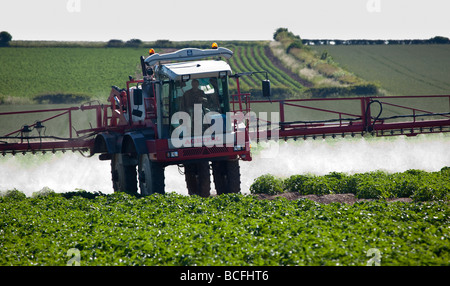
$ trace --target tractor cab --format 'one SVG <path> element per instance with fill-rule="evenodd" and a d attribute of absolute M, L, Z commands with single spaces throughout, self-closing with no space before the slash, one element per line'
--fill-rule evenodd
<path fill-rule="evenodd" d="M 226 113 L 230 111 L 230 106 L 228 90 L 228 76 L 231 75 L 231 69 L 229 65 L 223 61 L 209 60 L 207 61 L 197 61 L 157 66 L 157 78 L 162 82 L 157 89 L 160 95 L 161 104 L 160 128 L 160 134 L 165 138 L 174 132 L 176 128 L 179 128 L 181 123 L 185 125 L 184 127 L 189 129 L 187 133 L 195 136 L 201 136 L 210 124 L 195 125 L 199 122 L 204 123 L 205 116 L 220 119 L 224 122 L 226 121 Z M 191 122 L 186 122 L 174 119 L 178 116 L 184 119 L 189 118 Z M 227 132 L 226 128 L 222 133 Z"/>
<path fill-rule="evenodd" d="M 154 54 L 145 59 L 143 64 L 144 74 L 151 74 L 154 85 L 153 91 L 156 95 L 156 106 L 158 111 L 157 124 L 159 138 L 169 139 L 169 147 L 175 147 L 171 139 L 174 133 L 187 139 L 196 142 L 203 139 L 203 133 L 216 123 L 214 131 L 224 134 L 231 132 L 232 127 L 226 117 L 230 110 L 230 99 L 228 85 L 228 79 L 232 72 L 229 64 L 217 57 L 230 58 L 233 54 L 230 50 L 222 48 L 208 50 L 186 49 L 165 55 Z M 144 89 L 144 98 L 150 97 Z M 191 147 L 189 143 L 179 147 Z M 204 58 L 215 58 L 202 60 Z"/>

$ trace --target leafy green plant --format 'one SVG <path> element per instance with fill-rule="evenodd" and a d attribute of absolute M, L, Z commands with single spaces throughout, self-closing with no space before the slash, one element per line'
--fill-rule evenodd
<path fill-rule="evenodd" d="M 334 193 L 336 191 L 334 191 L 337 185 L 338 181 L 333 178 L 322 176 L 314 176 L 312 177 L 311 177 L 303 183 L 303 188 L 301 192 L 299 193 L 304 194 L 315 194 L 319 195 L 330 194 Z"/>
<path fill-rule="evenodd" d="M 265 194 L 274 195 L 285 192 L 284 191 L 283 182 L 283 180 L 274 176 L 270 174 L 266 174 L 257 178 L 250 188 L 250 192 L 253 194 L 258 194 L 262 193 Z"/>
<path fill-rule="evenodd" d="M 304 184 L 308 181 L 310 177 L 306 175 L 293 175 L 288 178 L 284 180 L 284 184 L 285 188 L 286 191 L 303 193 Z"/>
<path fill-rule="evenodd" d="M 36 198 L 40 197 L 56 195 L 55 191 L 49 188 L 50 187 L 45 187 L 40 190 L 40 191 L 32 193 L 31 197 Z"/>
<path fill-rule="evenodd" d="M 0 197 L 9 198 L 15 200 L 22 200 L 26 198 L 26 195 L 18 190 L 16 189 L 12 189 L 14 190 L 9 190 L 5 192 L 2 192 Z"/>

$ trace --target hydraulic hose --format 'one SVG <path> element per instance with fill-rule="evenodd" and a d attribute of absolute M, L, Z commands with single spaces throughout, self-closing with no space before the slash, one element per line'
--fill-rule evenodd
<path fill-rule="evenodd" d="M 380 101 L 376 100 L 371 100 L 367 106 L 366 108 L 365 115 L 366 120 L 365 124 L 366 128 L 365 132 L 371 132 L 375 129 L 374 128 L 376 122 L 380 117 L 382 113 L 383 109 L 382 103 Z M 378 114 L 374 119 L 373 123 L 372 124 L 368 124 L 371 122 L 369 120 L 368 122 L 370 107 L 373 103 L 378 103 L 380 110 Z"/>

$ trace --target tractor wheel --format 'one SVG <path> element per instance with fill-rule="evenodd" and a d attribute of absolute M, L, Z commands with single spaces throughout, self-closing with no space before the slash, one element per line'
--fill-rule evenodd
<path fill-rule="evenodd" d="M 131 165 L 123 164 L 124 161 L 128 161 L 123 159 L 127 155 L 121 154 L 114 154 L 111 160 L 111 166 L 112 180 L 114 192 L 126 192 L 132 194 L 137 193 L 137 180 L 136 165 Z"/>
<path fill-rule="evenodd" d="M 218 195 L 229 193 L 240 193 L 240 175 L 239 160 L 231 160 L 229 161 L 217 161 L 212 163 L 213 175 L 216 190 Z"/>
<path fill-rule="evenodd" d="M 187 185 L 188 193 L 190 196 L 198 194 L 197 193 L 197 182 L 196 169 L 196 165 L 194 164 L 185 164 L 184 167 L 185 172 L 184 170 L 186 185 Z"/>
<path fill-rule="evenodd" d="M 227 186 L 226 165 L 226 161 L 214 161 L 216 162 L 212 162 L 212 170 L 215 187 L 218 196 L 222 194 L 227 193 Z"/>
<path fill-rule="evenodd" d="M 210 197 L 210 169 L 209 162 L 207 161 L 205 162 L 196 163 L 190 164 L 185 164 L 185 177 L 189 195 L 197 195 L 203 197 Z"/>
<path fill-rule="evenodd" d="M 150 161 L 148 154 L 144 154 L 139 157 L 138 169 L 139 179 L 139 184 L 141 195 L 146 196 L 156 193 L 163 194 L 165 193 L 164 188 L 165 187 L 164 182 L 164 168 L 161 164 L 154 162 Z"/>

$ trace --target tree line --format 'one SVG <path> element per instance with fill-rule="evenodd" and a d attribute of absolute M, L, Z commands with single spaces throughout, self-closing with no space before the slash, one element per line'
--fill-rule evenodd
<path fill-rule="evenodd" d="M 433 44 L 450 44 L 450 39 L 446 37 L 440 36 L 436 36 L 432 38 L 428 39 L 405 39 L 397 40 L 391 39 L 385 40 L 377 39 L 379 40 L 359 39 L 344 40 L 336 39 L 303 39 L 298 35 L 296 35 L 290 31 L 286 28 L 281 28 L 276 29 L 273 35 L 273 39 L 280 42 L 287 41 L 291 43 L 287 50 L 288 53 L 291 48 L 300 48 L 304 45 L 310 45 L 308 46 L 317 45 L 400 45 Z"/>
<path fill-rule="evenodd" d="M 364 45 L 409 45 L 432 44 L 450 44 L 450 39 L 446 37 L 438 36 L 428 39 L 417 39 L 387 40 L 379 40 L 357 39 L 349 40 L 327 39 L 301 39 L 303 45 Z"/>

